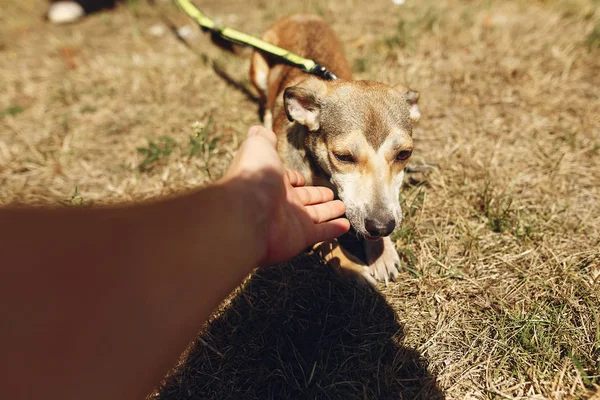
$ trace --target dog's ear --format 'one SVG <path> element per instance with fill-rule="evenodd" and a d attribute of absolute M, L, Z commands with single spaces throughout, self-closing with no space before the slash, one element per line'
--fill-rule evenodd
<path fill-rule="evenodd" d="M 420 96 L 419 92 L 411 89 L 406 92 L 406 99 L 409 105 L 410 117 L 413 123 L 419 122 L 421 115 L 418 105 L 418 101 Z"/>
<path fill-rule="evenodd" d="M 313 92 L 308 89 L 296 86 L 287 88 L 284 92 L 284 105 L 286 114 L 288 119 L 293 122 L 296 122 L 307 127 L 311 131 L 315 131 L 319 129 L 320 102 Z"/>
<path fill-rule="evenodd" d="M 411 122 L 415 123 L 420 120 L 421 114 L 418 105 L 419 98 L 420 96 L 419 92 L 401 84 L 399 84 L 393 87 L 402 93 L 403 93 L 408 104 L 410 114 Z"/>
<path fill-rule="evenodd" d="M 321 80 L 315 79 L 308 79 L 308 80 L 296 86 L 288 87 L 284 92 L 284 106 L 287 117 L 290 121 L 298 123 L 307 127 L 311 131 L 317 131 L 320 126 L 319 119 L 321 111 L 322 101 L 322 97 L 325 90 L 325 85 Z"/>

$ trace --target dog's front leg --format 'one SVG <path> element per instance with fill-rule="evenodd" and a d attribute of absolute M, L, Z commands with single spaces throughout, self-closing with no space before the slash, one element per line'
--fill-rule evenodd
<path fill-rule="evenodd" d="M 358 258 L 342 247 L 336 239 L 330 241 L 319 243 L 313 247 L 313 251 L 326 261 L 329 266 L 333 268 L 334 272 L 343 278 L 348 278 L 356 280 L 360 284 L 369 287 L 376 287 L 376 282 L 371 273 L 368 265 Z"/>
<path fill-rule="evenodd" d="M 383 239 L 375 242 L 365 240 L 364 244 L 367 261 L 370 273 L 377 281 L 383 280 L 387 286 L 389 278 L 393 281 L 399 276 L 400 259 L 398 253 L 392 240 L 388 237 L 384 237 Z"/>

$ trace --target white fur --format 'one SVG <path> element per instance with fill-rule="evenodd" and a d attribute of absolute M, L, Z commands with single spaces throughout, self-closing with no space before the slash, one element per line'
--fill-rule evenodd
<path fill-rule="evenodd" d="M 351 224 L 359 234 L 366 236 L 367 232 L 365 228 L 365 218 L 367 215 L 367 211 L 366 207 L 369 201 L 367 193 L 372 193 L 373 180 L 368 178 L 364 179 L 363 175 L 358 172 L 346 173 L 334 172 L 331 177 L 331 181 L 337 189 L 338 196 L 344 203 L 346 207 L 346 215 Z"/>
<path fill-rule="evenodd" d="M 369 273 L 377 280 L 383 280 L 387 286 L 389 279 L 395 280 L 399 274 L 398 268 L 400 265 L 400 259 L 394 244 L 390 238 L 391 237 L 384 237 L 380 242 L 373 242 L 365 241 L 364 246 L 367 259 L 367 263 L 369 266 Z"/>
<path fill-rule="evenodd" d="M 273 128 L 273 118 L 272 113 L 270 110 L 266 110 L 264 113 L 263 118 L 263 123 L 266 128 L 270 130 L 274 129 Z"/>
<path fill-rule="evenodd" d="M 419 121 L 421 117 L 421 113 L 417 103 L 413 104 L 409 107 L 409 109 L 410 117 L 413 123 L 415 123 Z"/>
<path fill-rule="evenodd" d="M 268 90 L 268 68 L 261 68 L 260 69 L 258 65 L 253 71 L 253 80 L 256 87 L 261 91 L 263 96 L 266 97 Z M 267 63 L 263 60 L 259 60 L 261 61 L 261 66 Z M 257 58 L 261 56 L 256 55 Z M 255 62 L 258 64 L 260 61 Z"/>
<path fill-rule="evenodd" d="M 366 236 L 365 220 L 369 212 L 369 207 L 373 207 L 375 198 L 381 202 L 375 206 L 379 207 L 386 207 L 387 211 L 394 215 L 396 226 L 402 222 L 402 212 L 399 200 L 399 194 L 404 178 L 403 171 L 390 178 L 393 169 L 391 163 L 398 162 L 385 158 L 392 150 L 397 142 L 397 137 L 392 136 L 388 137 L 376 152 L 366 141 L 363 136 L 359 136 L 365 143 L 359 143 L 358 147 L 365 151 L 371 165 L 370 173 L 362 173 L 355 171 L 348 173 L 332 172 L 331 181 L 337 189 L 339 198 L 346 204 L 346 215 L 354 228 L 359 234 Z"/>
<path fill-rule="evenodd" d="M 286 105 L 287 111 L 293 120 L 306 127 L 311 131 L 315 131 L 319 129 L 319 108 L 309 108 L 304 106 L 301 101 L 293 97 L 286 98 Z"/>

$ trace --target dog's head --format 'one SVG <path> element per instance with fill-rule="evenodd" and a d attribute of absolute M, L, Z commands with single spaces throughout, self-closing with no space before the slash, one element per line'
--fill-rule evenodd
<path fill-rule="evenodd" d="M 305 126 L 309 132 L 305 140 L 305 145 L 313 157 L 314 161 L 327 177 L 331 187 L 346 205 L 346 215 L 355 231 L 368 239 L 376 239 L 390 235 L 402 220 L 402 212 L 399 202 L 399 192 L 404 176 L 403 170 L 413 151 L 412 125 L 420 116 L 417 104 L 418 93 L 403 86 L 395 88 L 381 83 L 366 81 L 325 81 L 314 78 L 309 78 L 296 86 L 287 88 L 284 93 L 284 105 L 288 119 Z"/>

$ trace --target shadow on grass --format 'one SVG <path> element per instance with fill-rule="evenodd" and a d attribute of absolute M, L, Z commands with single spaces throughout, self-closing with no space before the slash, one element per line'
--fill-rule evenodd
<path fill-rule="evenodd" d="M 315 258 L 300 255 L 292 262 L 256 272 L 234 297 L 229 305 L 214 317 L 189 352 L 186 360 L 167 380 L 160 391 L 160 399 L 425 399 L 443 399 L 442 395 L 419 352 L 402 346 L 403 331 L 393 311 L 381 294 L 360 289 L 353 283 L 340 281 L 332 271 Z"/>

